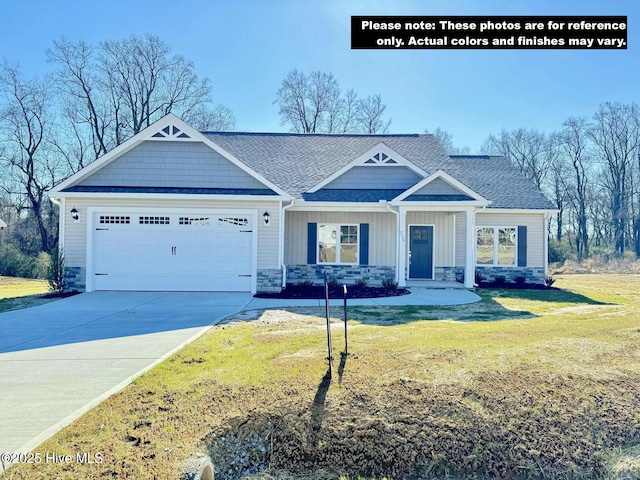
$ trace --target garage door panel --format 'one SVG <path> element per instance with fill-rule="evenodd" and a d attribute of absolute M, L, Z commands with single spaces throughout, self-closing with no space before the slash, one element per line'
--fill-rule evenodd
<path fill-rule="evenodd" d="M 235 291 L 251 291 L 254 259 L 252 255 L 253 233 L 248 226 L 250 217 L 246 215 L 208 215 L 204 216 L 131 214 L 96 216 L 93 239 L 94 277 L 94 289 L 99 290 Z M 122 223 L 105 225 L 98 220 L 105 217 L 109 220 L 115 218 Z M 130 219 L 128 224 L 123 222 L 122 218 Z M 153 224 L 159 221 L 165 224 Z"/>

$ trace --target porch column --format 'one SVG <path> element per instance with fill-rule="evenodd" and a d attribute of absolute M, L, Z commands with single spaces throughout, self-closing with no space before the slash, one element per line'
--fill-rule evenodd
<path fill-rule="evenodd" d="M 475 247 L 476 243 L 475 222 L 475 210 L 466 210 L 466 242 L 465 267 L 464 284 L 465 288 L 473 288 L 475 280 Z"/>
<path fill-rule="evenodd" d="M 399 244 L 397 264 L 398 268 L 397 276 L 398 280 L 398 285 L 402 287 L 406 286 L 406 264 L 407 252 L 406 229 L 406 212 L 401 210 L 400 211 L 398 218 L 397 240 Z"/>

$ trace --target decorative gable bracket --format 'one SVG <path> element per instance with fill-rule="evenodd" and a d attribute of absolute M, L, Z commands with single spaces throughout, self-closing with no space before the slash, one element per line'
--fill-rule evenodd
<path fill-rule="evenodd" d="M 149 140 L 162 139 L 169 140 L 192 139 L 189 135 L 176 126 L 172 124 L 170 124 L 150 136 Z"/>

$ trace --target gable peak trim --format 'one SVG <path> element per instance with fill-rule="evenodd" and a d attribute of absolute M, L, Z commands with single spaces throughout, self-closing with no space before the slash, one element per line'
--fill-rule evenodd
<path fill-rule="evenodd" d="M 315 186 L 305 193 L 314 193 L 326 186 L 354 167 L 395 167 L 400 166 L 408 168 L 423 178 L 427 175 L 425 171 L 396 152 L 383 142 L 381 142 L 376 145 Z"/>
<path fill-rule="evenodd" d="M 175 123 L 170 123 L 154 133 L 152 133 L 148 139 L 151 140 L 191 140 L 192 136 L 183 131 L 182 127 L 178 127 Z"/>

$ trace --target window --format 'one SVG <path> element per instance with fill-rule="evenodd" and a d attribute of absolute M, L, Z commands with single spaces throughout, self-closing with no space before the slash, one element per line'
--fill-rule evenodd
<path fill-rule="evenodd" d="M 179 225 L 187 225 L 206 226 L 210 224 L 209 218 L 207 217 L 179 217 Z"/>
<path fill-rule="evenodd" d="M 516 265 L 517 255 L 517 231 L 515 227 L 477 227 L 476 265 Z"/>
<path fill-rule="evenodd" d="M 144 225 L 166 225 L 170 224 L 170 218 L 163 216 L 139 216 L 139 224 Z"/>
<path fill-rule="evenodd" d="M 102 214 L 99 218 L 99 223 L 102 224 L 130 224 L 130 217 L 128 216 L 102 216 Z"/>
<path fill-rule="evenodd" d="M 358 262 L 358 225 L 353 225 L 318 224 L 318 263 L 333 263 L 354 264 Z"/>

